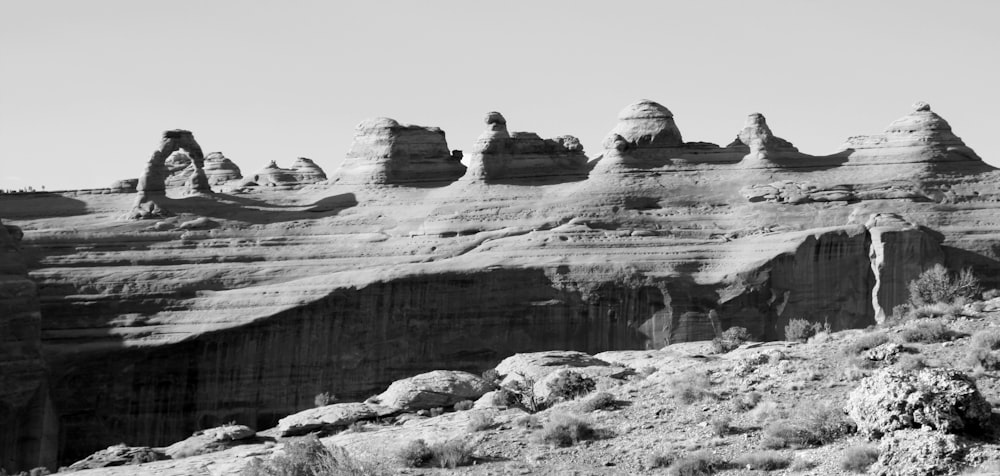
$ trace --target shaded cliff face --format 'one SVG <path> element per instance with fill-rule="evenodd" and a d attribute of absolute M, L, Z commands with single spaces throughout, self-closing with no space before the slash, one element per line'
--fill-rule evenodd
<path fill-rule="evenodd" d="M 21 239 L 21 229 L 0 224 L 0 468 L 12 471 L 54 463 L 55 457 L 51 441 L 52 425 L 45 422 L 47 418 L 54 422 L 54 416 L 48 400 L 48 388 L 41 351 L 41 318 L 35 284 L 27 278 L 27 272 L 18 244 Z"/>
<path fill-rule="evenodd" d="M 647 340 L 629 321 L 644 320 L 653 308 L 643 305 L 633 309 L 629 303 L 643 301 L 644 292 L 610 285 L 594 291 L 591 302 L 585 302 L 579 292 L 557 288 L 542 270 L 497 270 L 467 274 L 445 273 L 376 283 L 357 289 L 340 289 L 321 299 L 238 328 L 210 333 L 163 349 L 101 352 L 78 364 L 66 364 L 54 378 L 56 403 L 63 415 L 60 453 L 66 462 L 87 455 L 107 441 L 142 441 L 152 445 L 168 444 L 198 429 L 236 420 L 267 429 L 289 413 L 312 406 L 314 396 L 327 390 L 344 399 L 363 399 L 384 389 L 385 383 L 435 367 L 480 372 L 515 352 L 560 348 L 587 350 L 642 348 Z"/>

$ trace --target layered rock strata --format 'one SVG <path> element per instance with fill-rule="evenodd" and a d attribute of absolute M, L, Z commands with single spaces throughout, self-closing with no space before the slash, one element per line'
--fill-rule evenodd
<path fill-rule="evenodd" d="M 209 185 L 219 185 L 242 178 L 241 172 L 238 166 L 220 152 L 210 152 L 204 159 L 202 170 Z M 166 163 L 170 172 L 166 180 L 167 187 L 183 187 L 190 183 L 198 171 L 197 165 L 188 152 L 184 150 L 177 150 L 167 159 Z"/>
<path fill-rule="evenodd" d="M 211 189 L 204 170 L 204 157 L 201 149 L 190 131 L 177 129 L 163 132 L 161 142 L 157 150 L 153 153 L 140 177 L 136 188 L 139 195 L 127 217 L 133 219 L 157 218 L 171 215 L 161 204 L 166 194 L 167 180 L 171 172 L 167 164 L 168 158 L 176 152 L 183 150 L 194 169 L 183 185 L 188 193 L 210 193 Z"/>
<path fill-rule="evenodd" d="M 461 163 L 461 154 L 449 152 L 444 131 L 439 128 L 402 124 L 390 118 L 376 118 L 363 121 L 355 128 L 353 141 L 344 161 L 333 177 L 338 182 L 356 184 L 386 184 L 432 182 L 450 182 L 462 176 L 467 168 Z"/>
<path fill-rule="evenodd" d="M 924 102 L 918 102 L 913 105 L 913 112 L 892 122 L 882 134 L 856 136 L 849 138 L 842 148 L 850 153 L 850 163 L 855 164 L 900 164 L 954 162 L 974 162 L 981 163 L 982 159 L 957 136 L 953 133 L 949 123 L 931 110 L 930 105 Z"/>
<path fill-rule="evenodd" d="M 587 158 L 578 139 L 572 136 L 561 136 L 551 139 L 543 139 L 534 132 L 508 132 L 505 118 L 498 112 L 489 112 L 484 120 L 488 128 L 476 141 L 469 156 L 469 168 L 463 179 L 468 180 L 495 181 L 515 179 L 540 178 L 566 176 L 578 176 L 582 178 L 586 171 Z"/>

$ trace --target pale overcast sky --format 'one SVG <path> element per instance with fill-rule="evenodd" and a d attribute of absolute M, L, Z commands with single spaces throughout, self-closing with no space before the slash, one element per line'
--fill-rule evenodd
<path fill-rule="evenodd" d="M 645 97 L 670 107 L 686 141 L 730 142 L 751 112 L 765 113 L 774 132 L 809 153 L 833 153 L 848 136 L 880 132 L 893 120 L 908 113 L 912 102 L 925 99 L 986 161 L 999 166 L 1000 56 L 1000 2 L 991 0 L 954 2 L 930 1 L 490 1 L 189 1 L 85 0 L 58 1 L 0 0 L 0 188 L 45 187 L 49 190 L 102 187 L 119 178 L 138 177 L 164 129 L 190 128 L 205 151 L 222 151 L 249 175 L 273 160 L 288 167 L 296 156 L 309 157 L 332 173 L 349 147 L 355 125 L 366 117 L 387 116 L 403 122 L 444 128 L 451 149 L 467 149 L 484 128 L 483 115 L 492 109 L 503 112 L 511 130 L 536 131 L 546 138 L 569 133 L 580 138 L 589 156 L 596 155 L 620 108 Z"/>

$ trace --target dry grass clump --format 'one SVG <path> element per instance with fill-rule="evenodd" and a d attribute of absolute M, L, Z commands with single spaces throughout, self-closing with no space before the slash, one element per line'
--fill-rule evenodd
<path fill-rule="evenodd" d="M 869 467 L 879 459 L 879 449 L 874 445 L 868 444 L 852 446 L 846 449 L 841 464 L 841 468 L 847 471 L 858 473 L 865 473 Z"/>
<path fill-rule="evenodd" d="M 680 458 L 673 461 L 668 469 L 668 474 L 672 476 L 706 476 L 714 474 L 717 469 L 720 469 L 721 464 L 712 454 L 707 451 L 699 451 Z"/>
<path fill-rule="evenodd" d="M 771 421 L 786 417 L 786 412 L 782 411 L 779 405 L 773 401 L 765 401 L 760 403 L 751 411 L 749 415 L 752 420 L 758 424 L 764 424 Z"/>
<path fill-rule="evenodd" d="M 490 413 L 481 411 L 479 412 L 472 413 L 467 424 L 467 429 L 471 432 L 483 431 L 494 426 L 494 418 Z"/>
<path fill-rule="evenodd" d="M 851 423 L 844 415 L 842 410 L 829 404 L 818 402 L 806 402 L 797 406 L 788 417 L 771 421 L 764 427 L 761 445 L 767 449 L 794 448 L 811 445 L 822 445 L 832 441 L 851 430 Z"/>
<path fill-rule="evenodd" d="M 891 341 L 890 336 L 884 332 L 874 332 L 861 335 L 848 344 L 844 346 L 843 351 L 845 355 L 852 356 L 856 356 L 867 350 L 871 349 Z"/>
<path fill-rule="evenodd" d="M 596 437 L 596 432 L 589 421 L 578 416 L 567 413 L 558 412 L 554 412 L 549 415 L 548 421 L 542 426 L 538 436 L 541 442 L 548 444 L 552 446 L 563 447 L 571 446 L 578 442 Z"/>
<path fill-rule="evenodd" d="M 761 452 L 755 452 L 743 455 L 732 461 L 734 465 L 752 470 L 763 471 L 770 471 L 787 468 L 791 463 L 792 458 L 775 451 L 765 451 Z"/>
<path fill-rule="evenodd" d="M 580 404 L 580 409 L 585 412 L 592 412 L 598 410 L 615 407 L 617 401 L 610 393 L 604 392 L 599 392 L 589 397 Z"/>
<path fill-rule="evenodd" d="M 378 464 L 359 460 L 350 455 L 342 447 L 325 447 L 314 434 L 305 437 L 285 442 L 284 453 L 267 460 L 254 458 L 241 474 L 248 476 L 377 476 L 388 474 Z"/>
<path fill-rule="evenodd" d="M 407 467 L 420 467 L 437 465 L 442 468 L 453 468 L 471 463 L 473 459 L 473 448 L 468 442 L 458 439 L 447 440 L 429 445 L 422 439 L 412 440 L 401 448 L 396 454 L 398 462 Z"/>
<path fill-rule="evenodd" d="M 908 343 L 935 343 L 950 340 L 953 333 L 948 327 L 938 320 L 931 320 L 925 319 L 909 323 L 899 334 L 902 341 Z"/>
<path fill-rule="evenodd" d="M 730 433 L 732 418 L 728 415 L 719 415 L 714 417 L 709 421 L 709 425 L 712 429 L 713 436 L 722 437 Z"/>
<path fill-rule="evenodd" d="M 706 398 L 716 398 L 715 394 L 707 389 L 711 387 L 711 382 L 707 374 L 696 372 L 689 372 L 672 377 L 667 380 L 668 391 L 671 396 L 684 404 L 691 404 Z"/>

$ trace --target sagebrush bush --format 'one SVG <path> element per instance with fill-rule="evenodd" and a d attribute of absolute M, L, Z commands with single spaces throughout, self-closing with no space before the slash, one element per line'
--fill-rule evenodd
<path fill-rule="evenodd" d="M 541 428 L 539 436 L 541 442 L 554 446 L 562 447 L 571 446 L 578 442 L 596 437 L 596 432 L 589 421 L 581 417 L 567 413 L 557 412 L 553 412 Z"/>
<path fill-rule="evenodd" d="M 762 398 L 761 394 L 757 392 L 750 392 L 745 394 L 741 394 L 735 397 L 732 402 L 732 405 L 735 410 L 742 412 L 752 410 L 759 403 Z"/>
<path fill-rule="evenodd" d="M 843 350 L 846 355 L 851 356 L 856 356 L 867 350 L 868 350 L 891 341 L 889 335 L 883 332 L 873 332 L 864 334 L 858 337 L 848 344 L 844 346 Z"/>
<path fill-rule="evenodd" d="M 947 303 L 941 302 L 922 305 L 911 308 L 906 317 L 907 320 L 946 318 L 953 318 L 962 314 L 964 307 L 964 297 L 952 303 Z"/>
<path fill-rule="evenodd" d="M 605 392 L 599 392 L 590 396 L 582 402 L 580 407 L 583 412 L 590 412 L 613 407 L 616 403 L 616 399 L 609 393 Z"/>
<path fill-rule="evenodd" d="M 547 383 L 549 390 L 549 399 L 568 401 L 593 392 L 596 388 L 596 382 L 592 379 L 584 375 L 577 372 L 566 370 L 564 371 L 559 371 L 554 378 Z"/>
<path fill-rule="evenodd" d="M 748 468 L 752 470 L 763 471 L 772 471 L 788 467 L 791 463 L 791 457 L 775 451 L 763 451 L 750 453 L 738 457 L 732 462 L 736 465 L 742 468 Z"/>
<path fill-rule="evenodd" d="M 865 444 L 863 445 L 858 445 L 847 448 L 841 461 L 841 468 L 847 471 L 858 473 L 865 473 L 869 467 L 877 461 L 879 457 L 879 451 L 876 445 Z"/>
<path fill-rule="evenodd" d="M 953 333 L 948 327 L 938 320 L 925 320 L 927 319 L 909 323 L 899 334 L 902 341 L 908 343 L 935 343 L 950 340 Z"/>
<path fill-rule="evenodd" d="M 448 468 L 453 469 L 459 466 L 467 465 L 473 461 L 473 448 L 468 442 L 460 439 L 454 439 L 435 443 L 430 446 L 432 457 L 431 461 L 441 468 Z"/>
<path fill-rule="evenodd" d="M 971 347 L 967 352 L 965 362 L 967 365 L 977 371 L 996 370 L 1000 369 L 1000 352 L 990 350 L 985 348 L 977 347 Z"/>
<path fill-rule="evenodd" d="M 818 323 L 812 323 L 804 319 L 791 319 L 785 329 L 785 339 L 789 341 L 807 342 L 810 338 L 821 332 L 830 332 L 830 327 L 828 323 L 825 326 Z"/>
<path fill-rule="evenodd" d="M 722 437 L 730 433 L 732 418 L 728 415 L 718 415 L 709 420 L 709 426 L 711 427 L 713 435 L 718 437 Z"/>
<path fill-rule="evenodd" d="M 241 474 L 245 476 L 376 476 L 386 474 L 377 464 L 358 460 L 350 456 L 344 448 L 336 447 L 329 448 L 323 445 L 314 434 L 285 442 L 282 453 L 268 460 L 254 458 Z"/>
<path fill-rule="evenodd" d="M 467 424 L 467 429 L 473 432 L 482 431 L 491 428 L 494 423 L 494 418 L 489 412 L 477 411 L 479 412 L 472 413 Z"/>
<path fill-rule="evenodd" d="M 797 406 L 788 417 L 773 421 L 765 426 L 761 443 L 765 448 L 772 449 L 813 445 L 821 445 L 831 442 L 850 431 L 851 423 L 845 416 L 841 409 L 822 402 L 806 402 Z"/>
<path fill-rule="evenodd" d="M 704 476 L 713 475 L 720 463 L 712 454 L 706 451 L 699 451 L 677 459 L 669 466 L 668 473 L 672 476 Z"/>
<path fill-rule="evenodd" d="M 1000 349 L 1000 329 L 987 329 L 976 332 L 972 337 L 970 341 L 970 346 L 972 347 L 992 350 L 996 350 Z"/>
<path fill-rule="evenodd" d="M 396 453 L 397 460 L 405 467 L 421 467 L 427 464 L 433 458 L 433 454 L 430 448 L 423 439 L 417 439 L 409 442 L 402 446 Z"/>
<path fill-rule="evenodd" d="M 474 402 L 470 400 L 464 400 L 459 402 L 454 405 L 454 410 L 459 411 L 466 411 L 472 409 L 474 406 Z"/>
<path fill-rule="evenodd" d="M 672 377 L 666 381 L 669 394 L 674 398 L 685 404 L 691 404 L 705 398 L 715 398 L 715 394 L 710 391 L 711 382 L 707 374 L 698 372 L 688 372 Z"/>
<path fill-rule="evenodd" d="M 908 286 L 910 297 L 910 302 L 914 307 L 937 303 L 954 303 L 958 298 L 971 299 L 980 293 L 980 286 L 978 280 L 969 268 L 964 269 L 957 276 L 952 277 L 944 266 L 938 264 L 931 268 L 926 270 L 916 279 L 910 282 Z"/>
<path fill-rule="evenodd" d="M 651 469 L 662 468 L 670 466 L 675 461 L 675 455 L 671 452 L 655 452 L 646 456 L 644 468 Z"/>
<path fill-rule="evenodd" d="M 713 351 L 716 353 L 724 353 L 732 351 L 744 343 L 752 339 L 751 335 L 747 329 L 742 327 L 731 327 L 722 333 L 712 341 Z"/>

